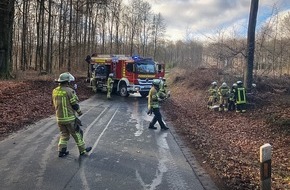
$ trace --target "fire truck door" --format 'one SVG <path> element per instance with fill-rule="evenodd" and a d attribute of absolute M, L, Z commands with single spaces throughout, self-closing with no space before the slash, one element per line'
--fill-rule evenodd
<path fill-rule="evenodd" d="M 130 82 L 134 81 L 134 69 L 135 71 L 134 67 L 134 63 L 126 63 L 126 75 Z"/>

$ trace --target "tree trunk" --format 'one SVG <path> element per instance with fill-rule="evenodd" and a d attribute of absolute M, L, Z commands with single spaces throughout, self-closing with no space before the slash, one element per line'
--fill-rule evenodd
<path fill-rule="evenodd" d="M 258 6 L 259 0 L 252 0 L 251 3 L 250 15 L 249 19 L 248 30 L 247 51 L 247 66 L 245 70 L 245 75 L 244 82 L 248 91 L 252 91 L 251 90 L 253 79 L 253 68 L 254 62 L 255 44 L 255 33 L 257 14 L 258 10 Z"/>
<path fill-rule="evenodd" d="M 50 58 L 51 58 L 50 54 L 51 54 L 51 26 L 51 12 L 52 0 L 49 0 L 48 17 L 48 29 L 47 34 L 48 32 L 47 37 L 47 44 L 46 61 L 46 71 L 47 73 L 51 73 L 52 71 L 52 67 Z"/>
<path fill-rule="evenodd" d="M 72 43 L 72 28 L 73 22 L 72 24 L 73 17 L 72 10 L 73 12 L 72 7 L 73 2 L 74 1 L 70 0 L 70 16 L 69 31 L 69 39 L 68 44 L 69 42 L 68 49 L 68 60 L 67 71 L 69 71 L 70 73 L 71 69 L 71 62 L 72 58 L 71 60 Z"/>
<path fill-rule="evenodd" d="M 14 9 L 14 5 L 15 1 L 13 0 L 2 0 L 0 6 L 0 21 L 1 25 L 0 30 L 0 77 L 3 78 L 9 78 L 10 76 L 10 72 L 12 64 L 12 39 L 13 29 Z"/>

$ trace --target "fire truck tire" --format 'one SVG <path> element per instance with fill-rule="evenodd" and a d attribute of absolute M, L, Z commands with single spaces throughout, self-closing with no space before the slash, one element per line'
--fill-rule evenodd
<path fill-rule="evenodd" d="M 120 87 L 119 92 L 120 96 L 124 97 L 128 97 L 129 95 L 129 93 L 128 93 L 126 84 L 122 84 Z"/>

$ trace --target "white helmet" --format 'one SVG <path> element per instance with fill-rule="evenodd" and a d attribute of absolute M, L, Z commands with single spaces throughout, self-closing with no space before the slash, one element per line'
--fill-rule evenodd
<path fill-rule="evenodd" d="M 75 80 L 74 76 L 69 73 L 70 72 L 66 72 L 61 74 L 60 74 L 59 78 L 55 81 L 61 83 L 65 82 L 68 82 L 75 81 Z"/>
<path fill-rule="evenodd" d="M 221 86 L 224 87 L 228 86 L 227 85 L 224 81 Z"/>
<path fill-rule="evenodd" d="M 114 75 L 115 74 L 111 73 L 110 72 L 109 77 L 113 77 Z"/>
<path fill-rule="evenodd" d="M 237 83 L 233 83 L 232 87 L 233 85 L 233 87 L 237 87 Z"/>
<path fill-rule="evenodd" d="M 67 72 L 69 76 L 69 82 L 75 81 L 75 78 L 71 73 Z"/>
<path fill-rule="evenodd" d="M 252 85 L 253 88 L 256 88 L 256 84 L 254 82 Z"/>
<path fill-rule="evenodd" d="M 237 81 L 237 85 L 240 85 L 244 83 L 241 81 Z"/>
<path fill-rule="evenodd" d="M 160 82 L 160 80 L 158 79 L 154 79 L 152 83 L 154 86 L 159 86 Z"/>
<path fill-rule="evenodd" d="M 214 87 L 215 86 L 217 85 L 217 82 L 215 81 L 211 83 Z"/>

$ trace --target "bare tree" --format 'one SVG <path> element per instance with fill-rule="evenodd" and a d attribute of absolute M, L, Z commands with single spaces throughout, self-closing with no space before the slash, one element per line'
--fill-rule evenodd
<path fill-rule="evenodd" d="M 249 20 L 248 29 L 248 33 L 247 52 L 247 68 L 245 69 L 245 73 L 244 82 L 246 86 L 246 88 L 250 91 L 252 87 L 253 77 L 254 60 L 255 44 L 255 33 L 257 14 L 258 10 L 258 6 L 259 0 L 252 0 L 251 3 L 250 15 Z"/>
<path fill-rule="evenodd" d="M 163 37 L 166 30 L 166 26 L 165 21 L 159 12 L 157 15 L 154 15 L 153 20 L 153 25 L 152 29 L 153 28 L 152 32 L 153 36 L 153 45 L 154 51 L 153 56 L 155 60 L 156 57 L 157 47 L 159 40 L 161 40 Z"/>
<path fill-rule="evenodd" d="M 12 39 L 13 29 L 14 9 L 14 5 L 15 1 L 13 0 L 2 0 L 0 4 L 0 22 L 2 26 L 0 28 L 0 77 L 3 78 L 9 78 L 12 64 Z"/>

